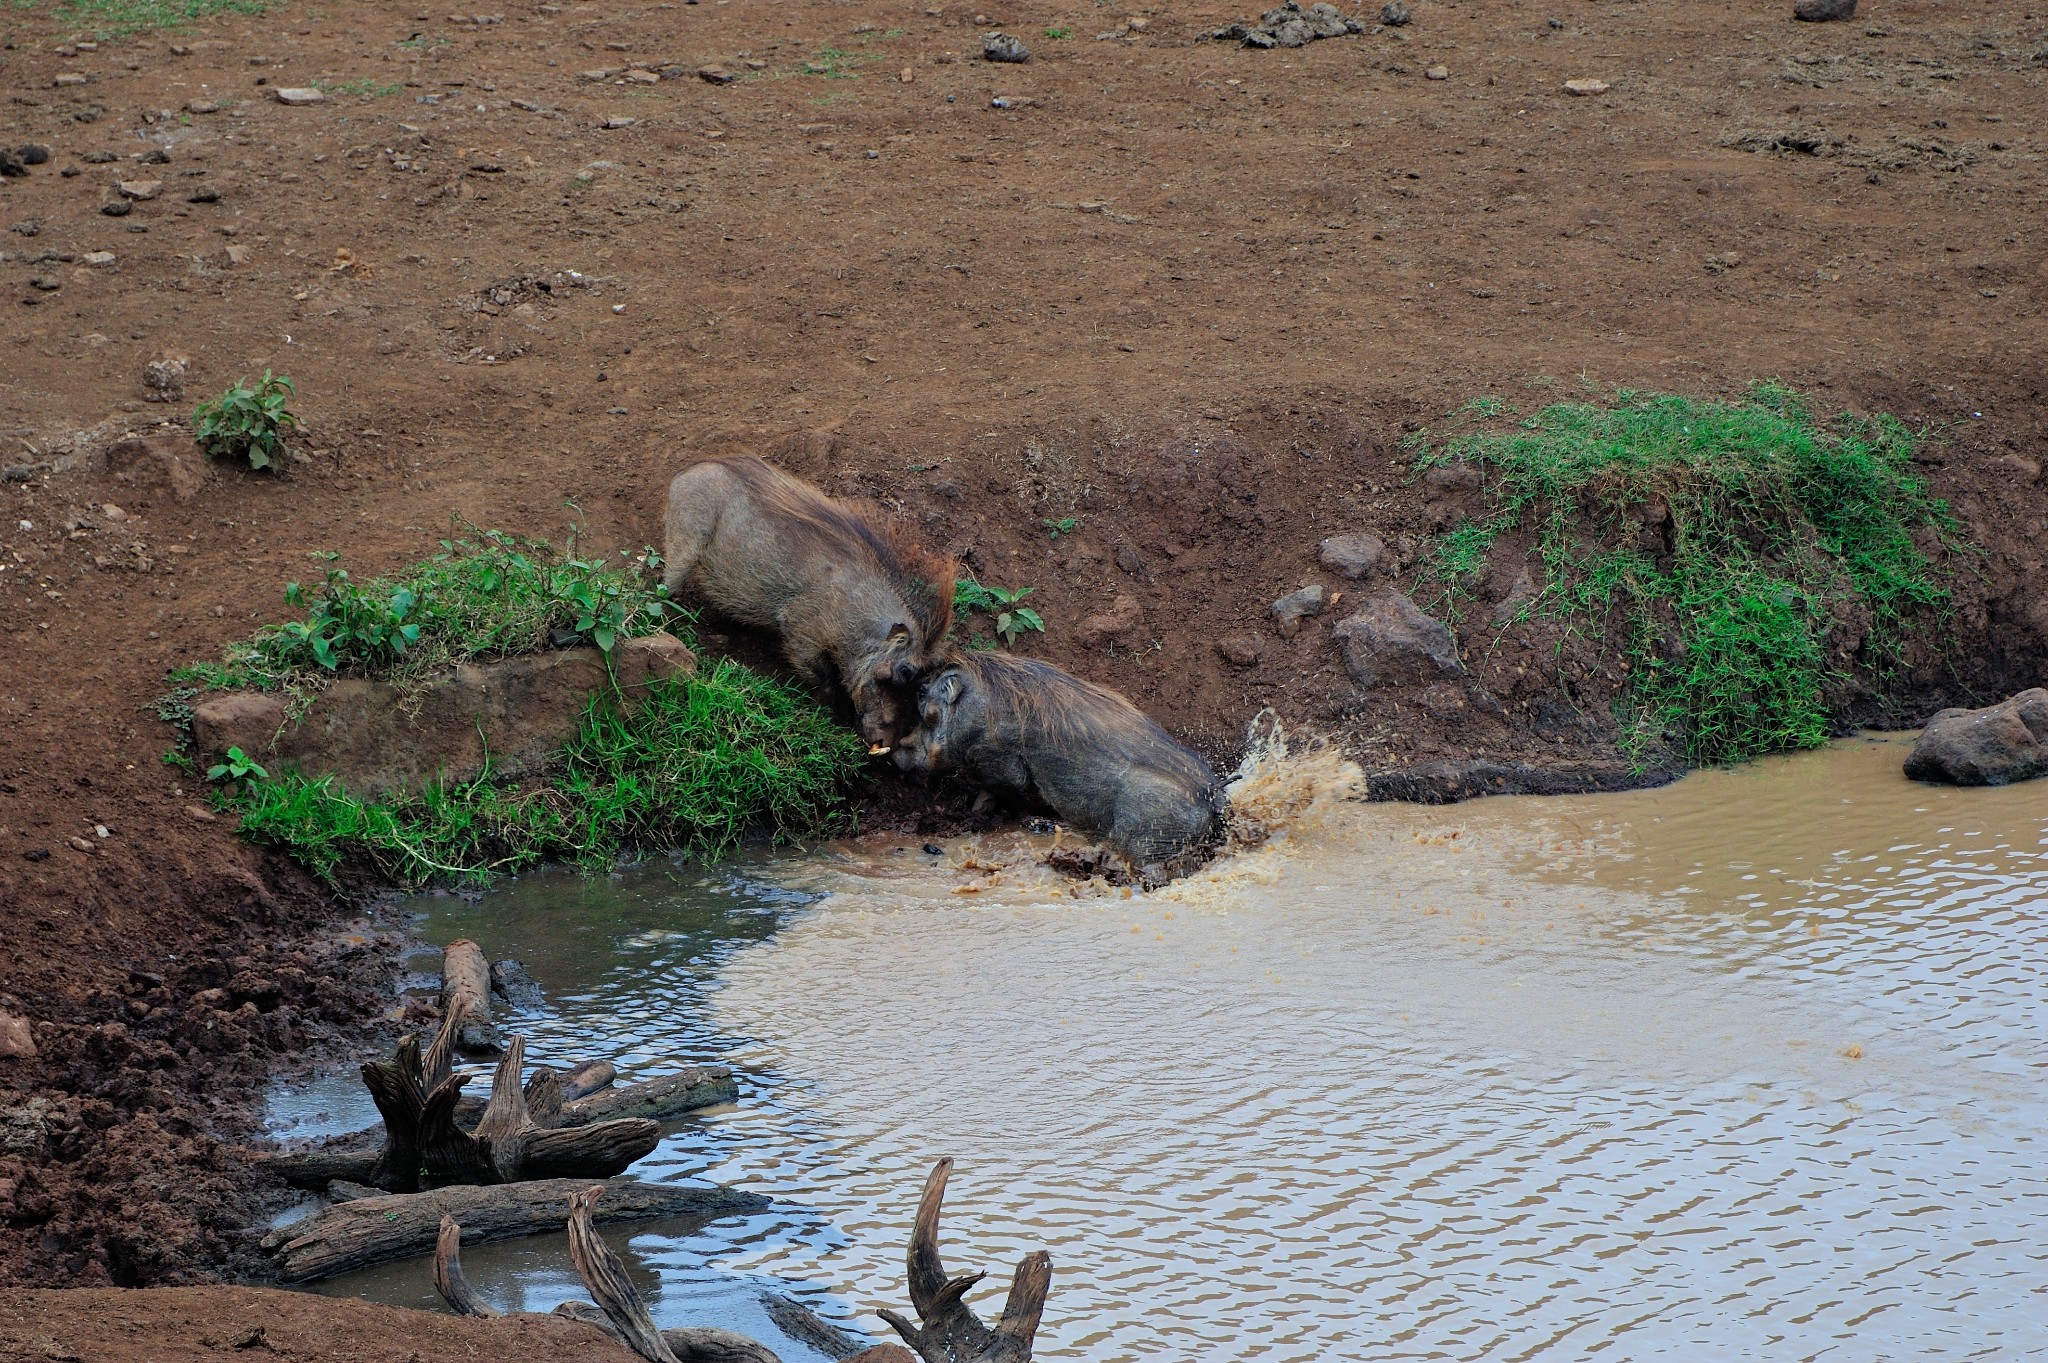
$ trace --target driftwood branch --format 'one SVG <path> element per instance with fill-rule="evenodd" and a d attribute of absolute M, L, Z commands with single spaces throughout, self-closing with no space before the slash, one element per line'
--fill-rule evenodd
<path fill-rule="evenodd" d="M 441 1219 L 436 1246 L 434 1281 L 437 1291 L 458 1315 L 482 1318 L 494 1318 L 501 1314 L 480 1300 L 462 1272 L 460 1260 L 461 1227 L 453 1215 L 444 1213 Z"/>
<path fill-rule="evenodd" d="M 906 1264 L 909 1293 L 921 1323 L 915 1325 L 893 1310 L 879 1312 L 925 1363 L 1028 1363 L 1050 1285 L 1051 1257 L 1042 1250 L 1025 1256 L 1017 1266 L 1002 1316 L 994 1330 L 985 1325 L 965 1302 L 965 1293 L 984 1277 L 981 1272 L 948 1278 L 939 1254 L 937 1234 L 945 1190 L 952 1168 L 951 1158 L 941 1158 L 928 1177 L 913 1226 Z"/>
<path fill-rule="evenodd" d="M 314 1280 L 393 1258 L 428 1252 L 438 1245 L 441 1217 L 452 1216 L 461 1223 L 471 1244 L 562 1229 L 568 1196 L 591 1186 L 588 1179 L 550 1179 L 506 1185 L 453 1187 L 420 1193 L 374 1196 L 330 1206 L 266 1236 L 263 1247 L 275 1256 L 279 1277 L 288 1283 Z M 605 1183 L 606 1201 L 597 1218 L 606 1223 L 662 1216 L 696 1216 L 705 1220 L 757 1211 L 769 1205 L 767 1197 L 741 1190 L 653 1184 L 622 1178 Z"/>

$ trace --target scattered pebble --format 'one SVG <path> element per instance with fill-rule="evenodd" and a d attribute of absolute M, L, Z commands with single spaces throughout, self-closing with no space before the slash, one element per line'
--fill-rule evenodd
<path fill-rule="evenodd" d="M 1796 21 L 1819 22 L 1850 19 L 1854 17 L 1857 7 L 1857 0 L 1797 0 L 1792 14 Z"/>
<path fill-rule="evenodd" d="M 81 86 L 88 82 L 88 77 L 82 74 L 72 73 L 61 73 L 54 78 L 53 85 L 59 88 Z"/>
<path fill-rule="evenodd" d="M 1379 10 L 1379 20 L 1381 24 L 1391 27 L 1401 27 L 1409 25 L 1412 21 L 1412 14 L 1408 5 L 1401 0 L 1390 0 Z"/>
<path fill-rule="evenodd" d="M 1606 81 L 1588 78 L 1574 78 L 1564 82 L 1564 89 L 1570 95 L 1583 97 L 1600 95 L 1609 91 L 1611 87 Z"/>
<path fill-rule="evenodd" d="M 1424 74 L 1426 79 L 1433 81 L 1448 80 L 1450 73 L 1448 67 L 1441 65 L 1437 65 L 1427 68 Z"/>
<path fill-rule="evenodd" d="M 114 253 L 107 251 L 94 251 L 83 254 L 80 258 L 82 263 L 88 266 L 97 267 L 103 267 L 113 265 L 117 258 Z"/>
<path fill-rule="evenodd" d="M 737 78 L 731 71 L 716 65 L 707 65 L 698 68 L 695 74 L 703 81 L 716 85 L 725 85 L 733 83 Z"/>
<path fill-rule="evenodd" d="M 186 112 L 197 115 L 206 115 L 218 112 L 220 107 L 216 102 L 208 100 L 194 100 L 187 102 L 184 107 Z"/>
<path fill-rule="evenodd" d="M 118 181 L 117 190 L 124 198 L 137 201 L 147 201 L 156 199 L 162 192 L 163 184 L 161 180 Z"/>
<path fill-rule="evenodd" d="M 614 117 L 605 119 L 601 127 L 606 130 L 619 130 L 635 127 L 639 120 L 631 117 Z"/>
<path fill-rule="evenodd" d="M 305 106 L 323 103 L 326 97 L 323 91 L 309 87 L 278 87 L 273 91 L 277 102 L 292 106 Z"/>

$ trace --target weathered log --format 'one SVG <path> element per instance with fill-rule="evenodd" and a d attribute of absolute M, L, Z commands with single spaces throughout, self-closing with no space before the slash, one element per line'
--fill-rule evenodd
<path fill-rule="evenodd" d="M 526 1083 L 528 1108 L 537 1126 L 567 1128 L 631 1117 L 660 1121 L 737 1099 L 737 1086 L 728 1066 L 695 1066 L 643 1083 L 603 1089 L 586 1098 L 564 1102 L 553 1122 L 542 1121 L 547 1105 L 535 1090 L 542 1082 L 538 1073 Z M 261 1157 L 265 1167 L 292 1186 L 316 1190 L 337 1179 L 384 1187 L 386 1175 L 380 1169 L 387 1129 L 371 1128 L 333 1139 L 317 1149 Z M 483 1098 L 462 1094 L 453 1109 L 457 1122 L 476 1122 L 488 1106 Z M 388 1162 L 394 1169 L 419 1168 L 417 1148 L 409 1155 L 395 1153 Z M 395 1084 L 395 1076 L 381 1074 L 376 1082 Z M 578 1069 L 600 1066 L 609 1068 L 608 1062 L 587 1062 Z M 366 1065 L 365 1083 L 373 1083 Z M 588 1176 L 601 1176 L 594 1166 Z M 418 1132 L 416 1117 L 409 1129 Z"/>
<path fill-rule="evenodd" d="M 461 1227 L 452 1215 L 444 1213 L 441 1219 L 436 1244 L 434 1282 L 437 1291 L 459 1316 L 493 1318 L 501 1314 L 482 1301 L 471 1287 L 461 1269 L 459 1252 Z"/>
<path fill-rule="evenodd" d="M 563 1105 L 561 1124 L 568 1127 L 627 1117 L 639 1117 L 659 1121 L 668 1120 L 696 1110 L 736 1100 L 737 1086 L 728 1067 L 722 1065 L 694 1066 L 641 1083 L 609 1088 Z"/>
<path fill-rule="evenodd" d="M 824 1320 L 793 1298 L 774 1292 L 762 1292 L 759 1299 L 764 1310 L 774 1324 L 785 1334 L 834 1359 L 850 1358 L 865 1351 L 865 1343 Z"/>
<path fill-rule="evenodd" d="M 965 1293 L 986 1275 L 980 1272 L 948 1278 L 938 1250 L 937 1229 L 953 1160 L 942 1157 L 931 1171 L 916 1215 L 906 1264 L 909 1292 L 921 1324 L 916 1326 L 894 1311 L 883 1309 L 879 1313 L 925 1363 L 1028 1363 L 1049 1290 L 1052 1261 L 1044 1251 L 1031 1252 L 1018 1262 L 1001 1319 L 992 1331 L 964 1302 Z"/>
<path fill-rule="evenodd" d="M 468 939 L 459 939 L 444 948 L 441 1001 L 444 1014 L 451 1011 L 457 998 L 468 1002 L 467 1016 L 456 1030 L 455 1042 L 463 1051 L 496 1055 L 503 1045 L 492 1018 L 490 964 L 479 945 Z"/>
<path fill-rule="evenodd" d="M 310 1281 L 397 1257 L 422 1253 L 435 1248 L 442 1216 L 452 1216 L 462 1223 L 466 1239 L 478 1243 L 561 1229 L 565 1224 L 568 1197 L 593 1185 L 586 1179 L 550 1179 L 504 1185 L 450 1187 L 427 1192 L 369 1197 L 328 1207 L 268 1235 L 262 1244 L 276 1259 L 279 1278 L 286 1282 Z M 695 1216 L 709 1219 L 761 1210 L 769 1201 L 759 1194 L 726 1188 L 680 1187 L 622 1178 L 605 1182 L 605 1203 L 597 1218 L 606 1223 L 662 1216 Z"/>
<path fill-rule="evenodd" d="M 615 1082 L 617 1071 L 612 1062 L 603 1060 L 586 1060 L 561 1073 L 559 1077 L 564 1102 L 573 1102 L 610 1087 Z"/>

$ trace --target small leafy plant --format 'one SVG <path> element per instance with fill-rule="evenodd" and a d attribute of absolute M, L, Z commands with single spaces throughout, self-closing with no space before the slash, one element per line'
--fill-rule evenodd
<path fill-rule="evenodd" d="M 1064 40 L 1071 37 L 1073 31 L 1071 27 L 1059 26 L 1047 27 L 1044 31 L 1047 38 L 1053 40 Z"/>
<path fill-rule="evenodd" d="M 252 387 L 246 376 L 215 399 L 198 404 L 193 417 L 197 439 L 213 459 L 243 459 L 252 469 L 271 469 L 283 450 L 285 434 L 304 425 L 287 407 L 295 392 L 292 379 L 266 369 L 261 379 Z"/>
<path fill-rule="evenodd" d="M 968 611 L 981 610 L 992 615 L 996 634 L 1008 645 L 1013 646 L 1018 638 L 1029 632 L 1044 632 L 1045 623 L 1036 610 L 1018 604 L 1036 589 L 1030 587 L 1010 588 L 986 586 L 971 578 L 956 581 L 955 606 Z"/>
<path fill-rule="evenodd" d="M 227 748 L 224 761 L 209 768 L 206 779 L 213 782 L 227 781 L 240 781 L 252 776 L 261 779 L 268 779 L 269 773 L 265 768 L 250 758 L 237 745 Z"/>
<path fill-rule="evenodd" d="M 1063 535 L 1075 532 L 1080 524 L 1078 519 L 1070 516 L 1058 519 L 1043 518 L 1042 523 L 1047 529 L 1051 540 L 1055 541 Z"/>

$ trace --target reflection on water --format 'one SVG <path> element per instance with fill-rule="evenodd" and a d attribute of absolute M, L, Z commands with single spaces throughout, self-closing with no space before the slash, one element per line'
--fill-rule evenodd
<path fill-rule="evenodd" d="M 678 1127 L 643 1170 L 746 1184 L 783 1199 L 770 1213 L 702 1228 L 637 1228 L 629 1238 L 664 1324 L 724 1323 L 809 1357 L 771 1332 L 742 1284 L 777 1282 L 846 1324 L 872 1329 L 875 1306 L 902 1305 L 906 1222 L 931 1157 L 959 1159 L 945 1230 L 950 1268 L 1007 1270 L 1029 1248 L 1051 1249 L 1056 1267 L 1041 1356 L 1084 1359 L 2048 1358 L 2048 1195 L 2040 1138 L 2048 1110 L 2048 786 L 1949 792 L 1903 782 L 1901 741 L 1857 741 L 1620 797 L 1490 800 L 1449 809 L 1351 805 L 1323 828 L 1158 895 L 1081 894 L 1021 868 L 991 875 L 883 843 L 733 873 L 649 872 L 610 882 L 536 876 L 474 902 L 427 901 L 429 937 L 469 936 L 526 962 L 550 992 L 546 1010 L 518 1018 L 540 1063 L 616 1054 L 628 1076 L 715 1056 L 744 1071 L 739 1105 Z M 465 1255 L 487 1296 L 542 1306 L 575 1292 L 561 1245 L 538 1241 Z M 415 1263 L 325 1288 L 431 1301 L 427 1269 Z M 1014 838 L 981 848 L 983 861 L 1020 852 Z"/>

